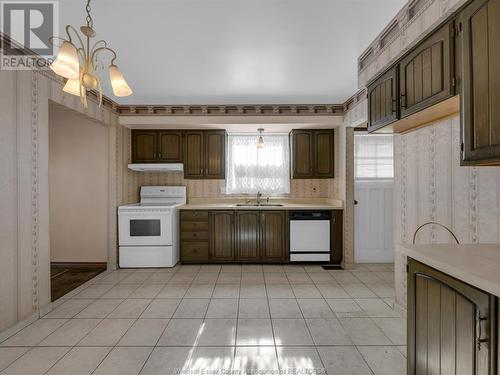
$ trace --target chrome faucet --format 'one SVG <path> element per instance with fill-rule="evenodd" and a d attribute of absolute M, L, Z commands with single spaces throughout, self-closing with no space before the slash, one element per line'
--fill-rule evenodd
<path fill-rule="evenodd" d="M 262 192 L 261 194 L 260 190 L 257 194 L 257 205 L 260 205 L 261 203 Z"/>

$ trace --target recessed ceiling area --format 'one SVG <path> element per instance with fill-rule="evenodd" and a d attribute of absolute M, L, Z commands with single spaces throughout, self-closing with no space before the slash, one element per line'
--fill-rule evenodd
<path fill-rule="evenodd" d="M 120 104 L 187 104 L 277 104 L 342 103 L 357 90 L 357 58 L 361 53 L 404 4 L 405 0 L 94 0 L 91 4 L 97 39 L 105 39 L 118 54 L 117 63 L 134 92 L 131 97 L 114 98 L 105 72 L 102 80 L 104 93 Z M 85 1 L 68 0 L 59 2 L 60 36 L 66 25 L 81 26 L 85 21 Z M 106 67 L 109 61 L 102 61 Z"/>

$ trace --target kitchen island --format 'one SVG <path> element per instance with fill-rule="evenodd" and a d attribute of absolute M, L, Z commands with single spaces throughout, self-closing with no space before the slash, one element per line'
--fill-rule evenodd
<path fill-rule="evenodd" d="M 439 245 L 406 245 L 400 244 L 395 247 L 400 263 L 397 267 L 396 283 L 406 281 L 407 318 L 408 324 L 408 374 L 431 373 L 447 373 L 451 369 L 457 369 L 452 373 L 497 375 L 498 341 L 498 299 L 500 295 L 500 246 L 487 244 Z M 406 257 L 407 263 L 405 276 L 402 266 Z"/>

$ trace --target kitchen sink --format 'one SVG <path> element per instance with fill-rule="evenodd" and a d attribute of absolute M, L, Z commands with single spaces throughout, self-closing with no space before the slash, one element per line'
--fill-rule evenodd
<path fill-rule="evenodd" d="M 259 203 L 261 204 L 253 203 L 238 203 L 234 205 L 237 207 L 283 207 L 283 204 L 273 203 Z"/>

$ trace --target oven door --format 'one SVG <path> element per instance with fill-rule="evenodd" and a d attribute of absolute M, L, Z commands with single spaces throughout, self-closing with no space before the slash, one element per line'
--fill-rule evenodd
<path fill-rule="evenodd" d="M 172 228 L 172 215 L 171 210 L 153 211 L 147 211 L 130 209 L 125 211 L 119 212 L 119 246 L 167 246 L 172 245 L 173 241 Z"/>

